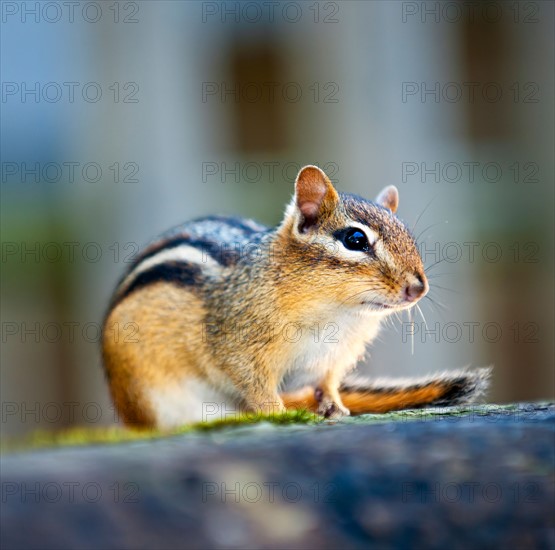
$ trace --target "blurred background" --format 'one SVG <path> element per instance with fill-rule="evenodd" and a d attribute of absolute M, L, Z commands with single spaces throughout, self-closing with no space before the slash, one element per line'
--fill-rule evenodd
<path fill-rule="evenodd" d="M 3 2 L 1 34 L 1 147 L 2 187 L 1 368 L 2 434 L 19 435 L 33 430 L 112 423 L 114 418 L 100 363 L 100 325 L 114 285 L 140 246 L 158 233 L 187 219 L 213 213 L 237 214 L 276 225 L 292 192 L 296 170 L 309 162 L 323 167 L 339 189 L 373 198 L 384 185 L 396 184 L 400 191 L 399 216 L 415 229 L 434 289 L 411 324 L 407 317 L 391 322 L 359 368 L 372 375 L 408 376 L 467 366 L 495 365 L 490 401 L 501 402 L 554 398 L 553 298 L 554 152 L 554 5 L 550 2 L 216 2 L 159 1 L 123 2 Z"/>

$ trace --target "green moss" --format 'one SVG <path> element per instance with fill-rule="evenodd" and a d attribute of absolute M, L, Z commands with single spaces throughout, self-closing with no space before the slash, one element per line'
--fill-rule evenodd
<path fill-rule="evenodd" d="M 305 410 L 295 410 L 273 415 L 244 415 L 232 418 L 194 424 L 190 427 L 195 431 L 210 431 L 227 427 L 242 426 L 262 422 L 268 422 L 272 424 L 282 425 L 299 424 L 312 424 L 320 422 L 323 420 L 320 416 Z"/>
<path fill-rule="evenodd" d="M 204 433 L 229 428 L 264 422 L 279 425 L 304 424 L 314 424 L 322 421 L 321 417 L 304 410 L 298 410 L 272 415 L 245 415 L 224 419 L 187 425 L 173 430 L 136 430 L 118 426 L 91 428 L 80 427 L 57 431 L 36 431 L 22 438 L 3 438 L 1 448 L 2 452 L 11 452 L 58 447 L 116 443 L 147 440 L 190 433 Z"/>

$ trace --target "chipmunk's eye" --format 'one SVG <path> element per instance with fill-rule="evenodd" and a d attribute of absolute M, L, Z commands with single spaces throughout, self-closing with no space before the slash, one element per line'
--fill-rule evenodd
<path fill-rule="evenodd" d="M 357 228 L 349 228 L 344 234 L 342 241 L 345 247 L 350 250 L 357 251 L 369 251 L 369 243 L 367 238 L 363 231 Z"/>

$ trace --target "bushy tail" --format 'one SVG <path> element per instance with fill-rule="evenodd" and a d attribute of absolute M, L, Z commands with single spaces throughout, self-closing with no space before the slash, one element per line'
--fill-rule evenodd
<path fill-rule="evenodd" d="M 403 409 L 459 405 L 476 402 L 487 391 L 492 368 L 481 368 L 473 370 L 463 370 L 446 372 L 418 379 L 405 379 L 371 380 L 355 376 L 347 377 L 340 387 L 340 395 L 344 405 L 355 415 L 370 413 L 383 413 Z M 304 388 L 298 392 L 282 395 L 287 410 L 304 408 L 312 411 L 317 411 L 318 405 L 313 388 Z"/>

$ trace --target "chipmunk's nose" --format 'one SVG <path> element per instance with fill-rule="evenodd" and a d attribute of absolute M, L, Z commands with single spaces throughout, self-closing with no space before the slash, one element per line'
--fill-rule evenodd
<path fill-rule="evenodd" d="M 428 284 L 425 276 L 421 274 L 417 274 L 415 281 L 406 285 L 404 289 L 404 297 L 406 301 L 411 302 L 415 302 L 426 294 L 428 290 Z"/>

